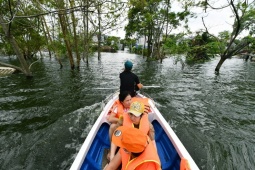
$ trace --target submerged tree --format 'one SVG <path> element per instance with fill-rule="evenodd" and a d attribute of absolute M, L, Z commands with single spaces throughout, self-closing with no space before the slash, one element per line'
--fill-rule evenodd
<path fill-rule="evenodd" d="M 71 69 L 74 69 L 76 64 L 79 70 L 81 58 L 80 55 L 82 51 L 88 63 L 88 57 L 91 51 L 91 47 L 93 36 L 98 35 L 98 50 L 100 55 L 101 38 L 103 34 L 113 30 L 118 26 L 120 17 L 124 14 L 125 6 L 126 2 L 119 0 L 112 1 L 100 0 L 91 1 L 87 0 L 80 1 L 68 0 L 69 1 L 59 0 L 54 1 L 48 0 L 32 1 L 24 0 L 21 4 L 20 1 L 0 1 L 1 12 L 0 13 L 0 52 L 10 55 L 16 55 L 19 60 L 21 65 L 20 67 L 0 62 L 1 65 L 9 66 L 21 71 L 28 76 L 33 76 L 30 70 L 31 64 L 29 60 L 39 51 L 41 55 L 41 50 L 48 50 L 50 55 L 54 54 L 62 69 L 63 66 L 60 60 L 61 57 L 67 57 L 69 60 Z"/>
<path fill-rule="evenodd" d="M 191 14 L 188 7 L 193 5 L 191 1 L 181 1 L 182 5 L 182 11 L 174 11 L 171 0 L 153 0 L 149 1 L 141 0 L 134 0 L 130 2 L 128 14 L 128 24 L 125 28 L 126 32 L 126 37 L 144 37 L 146 42 L 147 52 L 147 57 L 151 57 L 162 60 L 163 56 L 161 47 L 162 48 L 165 41 L 171 31 L 181 25 L 182 22 L 187 23 L 187 17 Z"/>
<path fill-rule="evenodd" d="M 32 52 L 31 53 L 31 48 L 28 44 L 30 40 L 34 37 L 36 33 L 31 30 L 31 25 L 35 24 L 31 24 L 27 25 L 27 23 L 34 23 L 34 20 L 24 19 L 20 18 L 19 22 L 14 22 L 16 15 L 22 13 L 22 11 L 18 11 L 19 3 L 18 1 L 15 5 L 15 3 L 7 3 L 2 2 L 0 8 L 1 6 L 0 19 L 0 31 L 4 34 L 2 34 L 1 38 L 3 45 L 5 45 L 10 44 L 12 48 L 7 48 L 9 53 L 12 54 L 16 54 L 17 58 L 18 58 L 20 63 L 20 67 L 18 66 L 8 64 L 0 62 L 1 65 L 12 67 L 22 72 L 28 77 L 32 77 L 32 72 L 30 71 L 28 61 L 27 63 L 26 58 L 29 58 Z M 18 28 L 19 23 L 26 23 L 25 26 Z M 37 33 L 36 37 L 40 37 Z M 24 30 L 21 33 L 20 30 Z"/>
<path fill-rule="evenodd" d="M 200 35 L 198 31 L 197 34 L 194 38 L 190 39 L 188 43 L 189 45 L 188 51 L 187 54 L 187 61 L 202 61 L 207 60 L 209 59 L 207 51 L 207 49 L 206 45 L 208 44 L 209 40 L 208 36 L 206 32 L 204 32 L 201 34 Z"/>
<path fill-rule="evenodd" d="M 249 38 L 245 38 L 240 41 L 236 41 L 239 35 L 245 31 L 245 30 L 249 31 L 249 30 L 254 30 L 255 24 L 254 26 L 255 16 L 255 5 L 253 0 L 241 0 L 243 1 L 237 0 L 239 1 L 232 0 L 228 1 L 228 3 L 220 7 L 216 7 L 211 4 L 209 0 L 205 0 L 207 1 L 201 1 L 201 3 L 204 8 L 205 12 L 206 12 L 208 8 L 210 8 L 214 10 L 226 8 L 230 8 L 233 13 L 234 21 L 232 25 L 232 30 L 228 38 L 226 47 L 222 48 L 220 54 L 221 58 L 216 67 L 215 70 L 216 73 L 219 73 L 220 68 L 227 58 L 229 58 L 233 56 L 241 53 L 242 49 L 246 48 L 250 43 Z M 209 32 L 205 24 L 204 25 L 205 27 L 207 32 L 209 33 Z M 250 36 L 252 35 L 252 32 L 250 31 Z"/>

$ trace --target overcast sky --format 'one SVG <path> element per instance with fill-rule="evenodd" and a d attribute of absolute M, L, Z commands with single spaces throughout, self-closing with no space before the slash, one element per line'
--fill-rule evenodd
<path fill-rule="evenodd" d="M 218 35 L 219 32 L 226 31 L 224 30 L 230 31 L 232 30 L 232 26 L 231 26 L 234 21 L 234 18 L 230 16 L 233 15 L 230 9 L 231 8 L 227 8 L 219 10 L 207 10 L 206 13 L 201 9 L 197 8 L 193 8 L 195 9 L 191 10 L 197 14 L 197 17 L 195 18 L 191 18 L 189 21 L 189 26 L 192 32 L 194 32 L 202 29 L 204 30 L 205 29 L 202 21 L 202 17 L 204 17 L 204 21 L 207 28 L 209 32 L 215 35 Z"/>

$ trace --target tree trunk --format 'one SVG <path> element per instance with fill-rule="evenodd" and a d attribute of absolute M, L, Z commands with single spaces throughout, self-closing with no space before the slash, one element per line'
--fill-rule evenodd
<path fill-rule="evenodd" d="M 47 27 L 46 22 L 43 16 L 41 18 L 41 22 L 42 28 L 44 35 L 46 38 L 47 43 L 47 47 L 49 54 L 50 59 L 52 57 L 50 47 L 49 49 L 49 45 L 51 42 L 51 37 L 49 35 L 48 29 L 46 32 Z"/>
<path fill-rule="evenodd" d="M 88 65 L 89 48 L 89 22 L 88 13 L 89 15 L 88 11 L 89 7 L 88 9 L 89 5 L 89 0 L 86 0 L 86 10 L 87 8 L 86 13 L 86 39 L 85 44 L 86 42 L 86 49 L 85 47 L 86 53 L 86 59 Z"/>
<path fill-rule="evenodd" d="M 4 30 L 6 36 L 13 48 L 20 62 L 21 66 L 21 71 L 28 77 L 33 77 L 32 73 L 29 69 L 28 63 L 26 61 L 23 54 L 22 54 L 21 50 L 18 45 L 18 44 L 12 34 L 10 33 L 5 21 L 3 19 L 1 15 L 0 17 L 0 25 L 1 25 L 3 30 Z"/>
<path fill-rule="evenodd" d="M 101 56 L 101 5 L 98 5 L 98 27 L 99 29 L 97 37 L 98 35 L 98 60 L 100 60 Z"/>
<path fill-rule="evenodd" d="M 54 44 L 53 43 L 49 30 L 49 29 L 44 17 L 42 17 L 42 26 L 44 31 L 46 35 L 45 35 L 47 38 L 47 42 L 50 42 L 50 44 Z M 63 65 L 60 59 L 60 58 L 56 52 L 56 50 L 55 46 L 53 46 L 53 50 L 55 53 L 55 57 L 59 64 L 60 64 L 60 68 L 63 68 Z M 49 48 L 48 50 L 50 55 L 51 55 L 51 52 Z"/>
<path fill-rule="evenodd" d="M 88 0 L 86 0 L 84 1 L 85 11 L 83 15 L 83 19 L 84 31 L 84 42 L 83 40 L 84 44 L 83 59 L 83 61 L 85 57 L 86 59 L 87 66 L 88 64 L 89 48 L 89 36 L 88 19 L 89 21 L 88 16 L 88 6 L 89 8 Z"/>
<path fill-rule="evenodd" d="M 169 17 L 166 16 L 167 22 L 166 20 L 167 24 L 166 22 L 166 29 L 164 42 L 168 37 L 168 31 L 169 21 Z M 169 12 L 170 0 L 167 0 L 166 4 L 167 2 L 167 9 L 166 13 L 168 16 Z"/>
<path fill-rule="evenodd" d="M 75 50 L 77 59 L 77 69 L 81 68 L 80 67 L 80 59 L 81 61 L 80 54 L 78 48 L 78 42 L 76 30 L 76 22 L 74 12 L 72 12 L 71 15 L 73 28 L 74 38 L 74 42 L 75 48 L 74 46 Z M 74 2 L 73 0 L 69 0 L 71 8 L 75 7 L 74 6 Z"/>
<path fill-rule="evenodd" d="M 64 14 L 62 14 L 62 12 L 58 15 L 59 17 L 60 23 L 63 34 L 64 40 L 67 50 L 70 63 L 71 69 L 74 70 L 74 66 L 75 67 L 73 58 L 72 51 L 70 45 L 70 43 L 68 39 L 68 34 L 66 20 Z"/>
<path fill-rule="evenodd" d="M 219 73 L 219 71 L 222 65 L 226 59 L 226 57 L 221 56 L 221 58 L 217 65 L 215 69 L 215 72 Z"/>
<path fill-rule="evenodd" d="M 153 49 L 152 45 L 153 47 L 152 42 L 152 35 L 150 31 L 148 32 L 150 32 L 148 36 L 148 39 L 147 48 L 148 46 L 147 51 L 147 57 L 150 57 L 152 52 L 152 47 Z"/>
<path fill-rule="evenodd" d="M 144 33 L 144 39 L 143 50 L 142 53 L 143 51 L 142 57 L 143 55 L 143 59 L 145 57 L 144 52 L 146 45 L 146 35 Z M 148 48 L 148 47 L 147 46 L 147 48 Z"/>

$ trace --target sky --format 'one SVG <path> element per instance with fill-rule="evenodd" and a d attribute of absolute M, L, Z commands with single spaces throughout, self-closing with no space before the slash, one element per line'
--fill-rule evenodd
<path fill-rule="evenodd" d="M 230 16 L 233 15 L 233 14 L 230 8 L 228 8 L 217 10 L 212 10 L 208 9 L 205 14 L 204 11 L 201 9 L 195 8 L 191 11 L 195 12 L 197 17 L 195 18 L 191 18 L 189 21 L 189 26 L 192 32 L 198 31 L 202 29 L 205 30 L 205 28 L 202 21 L 202 17 L 204 17 L 204 21 L 209 33 L 216 35 L 218 35 L 219 32 L 226 31 L 224 30 L 230 31 L 232 30 L 232 26 L 231 26 L 234 21 L 234 18 Z"/>
<path fill-rule="evenodd" d="M 202 17 L 204 17 L 205 24 L 208 29 L 209 33 L 213 34 L 217 36 L 219 32 L 226 31 L 224 30 L 231 31 L 232 31 L 232 26 L 231 26 L 234 21 L 234 18 L 230 16 L 234 14 L 233 13 L 229 7 L 224 9 L 218 10 L 210 10 L 208 9 L 206 15 L 202 10 L 202 9 L 197 8 L 193 8 L 192 11 L 196 13 L 198 17 L 189 19 L 189 26 L 191 31 L 194 32 L 198 31 L 202 29 L 205 30 L 205 29 L 202 22 Z M 113 36 L 118 36 L 122 38 L 122 39 L 125 38 L 125 33 L 124 28 L 113 32 L 109 34 Z M 220 0 L 222 1 L 217 1 L 216 6 L 214 3 L 214 6 L 220 7 L 225 0 Z M 177 33 L 182 32 L 185 30 L 180 27 L 172 33 Z M 180 10 L 180 8 L 177 3 L 172 5 L 175 6 L 176 11 Z M 126 22 L 123 22 L 123 25 L 127 24 L 127 20 Z M 247 34 L 248 33 L 244 33 L 243 36 Z"/>

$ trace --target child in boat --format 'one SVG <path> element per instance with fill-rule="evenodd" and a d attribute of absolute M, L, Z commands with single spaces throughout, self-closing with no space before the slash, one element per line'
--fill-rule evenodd
<path fill-rule="evenodd" d="M 139 129 L 144 132 L 144 134 L 148 135 L 150 138 L 152 142 L 156 149 L 155 138 L 155 133 L 153 125 L 150 122 L 148 118 L 148 116 L 149 106 L 145 105 L 144 104 L 143 102 L 139 101 L 133 101 L 130 106 L 128 113 L 123 113 L 123 116 L 114 127 L 113 131 L 118 127 L 124 125 L 122 126 L 126 126 Z M 117 149 L 117 147 L 112 141 L 111 144 L 109 157 L 109 160 L 113 159 L 114 156 Z M 112 137 L 111 133 L 110 135 L 110 139 Z"/>
<path fill-rule="evenodd" d="M 122 163 L 122 169 L 133 170 L 161 170 L 161 165 L 159 157 L 155 148 L 152 142 L 148 136 L 142 131 L 139 129 L 126 126 L 120 126 L 115 130 L 113 135 L 112 138 L 113 143 L 121 149 L 119 151 L 110 162 L 104 169 L 105 170 L 110 170 L 117 169 Z"/>
<path fill-rule="evenodd" d="M 125 66 L 125 70 L 119 75 L 120 79 L 120 92 L 125 91 L 129 91 L 132 97 L 134 97 L 136 95 L 136 91 L 137 91 L 143 87 L 143 86 L 140 82 L 138 76 L 132 72 L 131 72 L 133 65 L 133 63 L 131 61 L 127 60 L 124 65 Z"/>

